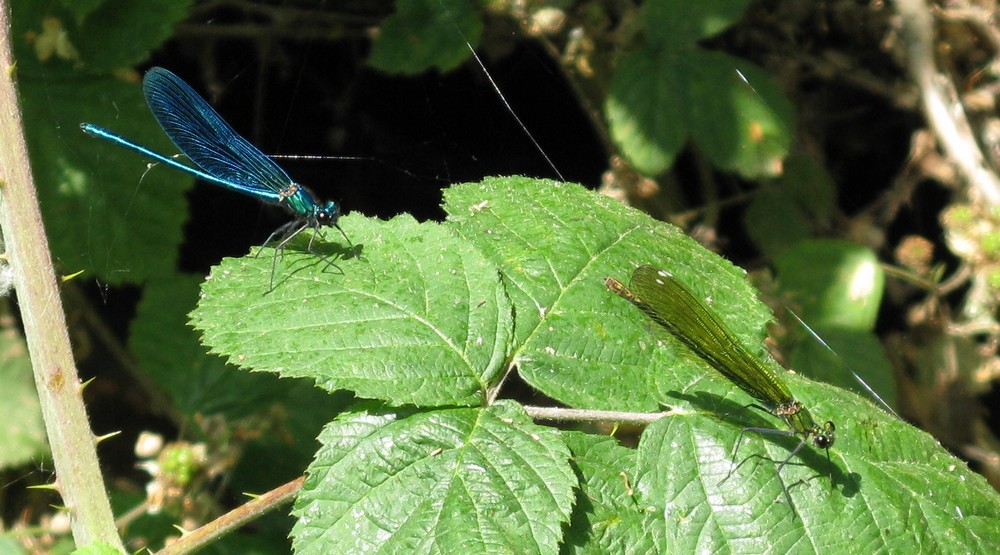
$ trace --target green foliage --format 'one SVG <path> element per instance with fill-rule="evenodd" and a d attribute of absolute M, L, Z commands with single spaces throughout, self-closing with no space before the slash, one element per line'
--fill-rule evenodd
<path fill-rule="evenodd" d="M 775 259 L 780 281 L 785 290 L 795 292 L 794 301 L 800 308 L 803 317 L 821 326 L 836 327 L 869 332 L 874 329 L 884 288 L 885 276 L 874 253 L 869 249 L 846 241 L 836 240 L 811 240 L 797 243 L 794 247 Z"/>
<path fill-rule="evenodd" d="M 791 106 L 774 81 L 760 68 L 722 53 L 705 50 L 695 45 L 695 41 L 724 28 L 746 3 L 711 2 L 689 3 L 660 0 L 646 4 L 647 16 L 644 20 L 645 43 L 622 58 L 612 80 L 606 108 L 611 134 L 617 145 L 635 166 L 646 174 L 654 175 L 668 169 L 689 137 L 716 166 L 750 177 L 777 175 L 789 146 L 794 125 Z"/>
<path fill-rule="evenodd" d="M 310 377 L 327 390 L 349 389 L 361 396 L 417 405 L 480 404 L 487 385 L 505 370 L 513 318 L 497 269 L 472 247 L 433 223 L 420 224 L 405 216 L 386 223 L 348 215 L 340 223 L 361 249 L 361 255 L 331 264 L 305 252 L 281 256 L 274 291 L 259 285 L 270 280 L 273 249 L 263 249 L 263 254 L 250 259 L 228 260 L 214 270 L 191 322 L 204 333 L 203 342 L 237 366 L 276 373 L 284 377 Z M 239 313 L 239 327 L 231 326 L 235 313 Z"/>
<path fill-rule="evenodd" d="M 688 48 L 697 41 L 713 36 L 735 23 L 741 16 L 749 2 L 745 0 L 707 0 L 699 2 L 688 2 L 673 0 L 651 0 L 645 4 L 645 15 L 648 23 L 645 27 L 646 40 L 651 46 L 668 50 L 679 50 Z"/>
<path fill-rule="evenodd" d="M 761 343 L 769 313 L 755 298 L 740 270 L 697 245 L 675 228 L 571 184 L 516 178 L 453 186 L 446 194 L 447 221 L 440 225 L 399 218 L 387 222 L 348 217 L 343 224 L 356 246 L 354 250 L 317 240 L 326 255 L 340 254 L 335 266 L 305 252 L 289 252 L 279 260 L 276 289 L 268 291 L 271 260 L 266 256 L 227 260 L 214 270 L 192 319 L 211 349 L 248 368 L 311 378 L 323 389 L 349 387 L 374 400 L 347 411 L 327 426 L 297 505 L 293 539 L 297 552 L 365 551 L 404 545 L 413 552 L 457 551 L 552 553 L 558 544 L 577 552 L 727 550 L 752 553 L 773 545 L 782 551 L 843 552 L 862 542 L 876 550 L 906 551 L 930 544 L 949 552 L 996 539 L 1000 496 L 929 437 L 853 394 L 788 373 L 781 377 L 818 420 L 834 420 L 838 433 L 829 464 L 824 453 L 807 445 L 778 476 L 774 466 L 798 444 L 796 437 L 748 434 L 733 457 L 743 427 L 778 427 L 775 418 L 746 405 L 753 402 L 603 285 L 604 276 L 626 277 L 641 262 L 668 268 L 706 298 L 747 346 L 765 357 Z M 647 412 L 670 408 L 643 432 L 636 450 L 610 440 L 538 427 L 512 401 L 490 404 L 509 367 L 537 390 L 569 406 Z M 795 513 L 783 503 L 782 482 L 790 489 Z"/>
<path fill-rule="evenodd" d="M 671 68 L 678 63 L 676 55 L 652 50 L 638 50 L 622 59 L 612 82 L 612 88 L 606 106 L 607 116 L 611 132 L 616 142 L 632 163 L 641 170 L 653 174 L 657 174 L 669 167 L 687 140 L 688 132 L 684 124 L 688 98 L 684 88 L 684 75 L 678 71 L 664 71 L 660 68 Z"/>
<path fill-rule="evenodd" d="M 159 167 L 147 171 L 147 162 L 139 156 L 94 140 L 80 132 L 79 123 L 88 121 L 108 127 L 163 153 L 176 151 L 151 117 L 138 85 L 111 76 L 106 72 L 139 62 L 168 35 L 173 24 L 186 13 L 187 2 L 162 1 L 160 9 L 150 3 L 109 2 L 91 6 L 95 11 L 70 13 L 45 3 L 17 2 L 12 13 L 21 39 L 16 43 L 18 82 L 25 122 L 35 122 L 24 127 L 53 256 L 68 274 L 83 270 L 89 275 L 111 284 L 136 283 L 174 270 L 186 209 L 184 194 L 193 179 Z M 42 36 L 64 33 L 65 37 L 51 41 L 64 44 L 61 51 L 76 53 L 67 59 L 54 53 L 44 59 L 37 49 Z M 156 18 L 136 18 L 132 10 L 158 10 Z M 25 37 L 39 35 L 33 43 Z"/>
<path fill-rule="evenodd" d="M 186 207 L 183 194 L 193 181 L 169 169 L 155 168 L 146 173 L 147 163 L 138 156 L 87 137 L 79 129 L 79 122 L 88 120 L 108 125 L 120 132 L 155 148 L 170 152 L 169 144 L 149 114 L 138 86 L 111 79 L 81 77 L 35 81 L 29 77 L 22 80 L 24 117 L 39 121 L 56 121 L 61 125 L 27 127 L 27 137 L 44 217 L 54 255 L 68 272 L 84 271 L 109 283 L 139 282 L 157 274 L 173 271 Z M 33 94 L 34 87 L 45 87 L 45 94 Z M 95 101 L 101 103 L 102 109 L 93 109 Z M 116 106 L 118 115 L 109 114 Z M 129 189 L 120 188 L 127 182 Z"/>
<path fill-rule="evenodd" d="M 475 0 L 397 0 L 396 12 L 383 21 L 378 35 L 374 40 L 369 62 L 372 66 L 386 72 L 415 75 L 433 68 L 446 72 L 455 69 L 471 55 L 470 46 L 475 47 L 478 43 L 483 26 L 475 11 L 476 4 Z"/>
<path fill-rule="evenodd" d="M 266 428 L 260 431 L 260 437 L 242 447 L 244 456 L 233 470 L 231 479 L 234 488 L 240 491 L 255 492 L 269 491 L 277 482 L 290 481 L 300 476 L 314 456 L 318 432 L 340 412 L 353 403 L 354 398 L 345 391 L 332 395 L 303 380 L 281 380 L 281 388 L 265 389 L 277 393 L 270 401 L 272 410 L 264 414 Z M 268 382 L 279 381 L 272 376 L 255 375 L 268 378 Z M 230 376 L 235 376 L 238 372 L 230 372 Z M 252 431 L 256 431 L 252 426 L 248 426 Z"/>
<path fill-rule="evenodd" d="M 632 485 L 635 477 L 629 473 L 635 462 L 636 451 L 622 446 L 613 438 L 568 431 L 563 436 L 572 453 L 571 462 L 577 477 L 577 495 L 571 523 L 566 533 L 563 552 L 584 554 L 589 553 L 654 553 L 658 551 L 656 540 L 644 527 L 645 512 L 637 503 Z"/>
<path fill-rule="evenodd" d="M 102 543 L 92 543 L 73 550 L 72 555 L 119 555 L 120 551 L 114 546 Z"/>
<path fill-rule="evenodd" d="M 0 397 L 0 415 L 16 415 L 16 418 L 3 418 L 0 422 L 0 470 L 27 464 L 47 456 L 48 448 L 46 441 L 45 430 L 31 369 L 31 363 L 24 340 L 11 326 L 12 318 L 4 317 L 5 326 L 0 331 L 0 389 L 3 393 Z"/>
<path fill-rule="evenodd" d="M 556 553 L 561 536 L 560 528 L 569 518 L 575 480 L 568 464 L 569 452 L 557 431 L 537 425 L 514 403 L 502 402 L 484 409 L 456 408 L 425 412 L 404 411 L 348 412 L 326 427 L 320 437 L 321 446 L 294 509 L 299 521 L 292 531 L 296 553 L 368 552 Z M 363 477 L 363 488 L 357 482 L 346 477 Z"/>
<path fill-rule="evenodd" d="M 756 245 L 772 259 L 799 242 L 810 238 L 829 227 L 836 209 L 836 187 L 831 176 L 814 160 L 801 155 L 791 155 L 784 162 L 784 168 L 780 177 L 762 187 L 754 196 L 744 215 L 746 231 Z"/>
<path fill-rule="evenodd" d="M 292 383 L 283 383 L 269 376 L 234 372 L 218 357 L 206 356 L 195 332 L 186 326 L 187 314 L 198 298 L 199 287 L 203 280 L 197 276 L 168 274 L 147 284 L 132 327 L 129 345 L 143 369 L 167 396 L 172 408 L 189 418 L 199 414 L 223 415 L 229 418 L 238 418 L 259 411 L 261 407 L 286 395 Z"/>
<path fill-rule="evenodd" d="M 386 222 L 350 216 L 341 221 L 357 247 L 347 250 L 336 237 L 315 241 L 327 260 L 306 252 L 304 235 L 279 256 L 272 290 L 273 249 L 216 266 L 192 319 L 206 345 L 246 373 L 204 356 L 194 335 L 180 326 L 197 295 L 197 280 L 174 272 L 189 179 L 82 135 L 77 124 L 92 120 L 162 152 L 174 151 L 150 117 L 135 79 L 121 68 L 143 61 L 187 12 L 189 1 L 14 3 L 18 73 L 26 121 L 29 144 L 54 255 L 66 271 L 86 270 L 106 283 L 147 283 L 130 345 L 186 425 L 207 414 L 238 420 L 272 406 L 281 411 L 231 476 L 233 487 L 257 491 L 298 473 L 310 457 L 309 481 L 296 503 L 295 547 L 302 552 L 374 551 L 392 546 L 412 552 L 627 553 L 709 551 L 848 552 L 862 545 L 871 551 L 965 551 L 997 542 L 998 495 L 928 437 L 848 392 L 791 374 L 782 377 L 817 419 L 836 421 L 838 434 L 831 461 L 808 445 L 777 476 L 773 462 L 786 459 L 797 438 L 749 434 L 732 457 L 744 426 L 777 427 L 777 420 L 746 405 L 752 401 L 602 285 L 605 275 L 626 278 L 639 263 L 668 267 L 711 303 L 746 346 L 764 357 L 764 327 L 771 318 L 738 268 L 705 250 L 677 229 L 573 185 L 511 178 L 453 187 L 446 194 L 447 221 L 436 225 L 402 217 Z M 651 175 L 666 170 L 689 139 L 716 165 L 752 177 L 777 173 L 795 127 L 788 103 L 769 76 L 746 62 L 696 46 L 733 23 L 747 2 L 677 2 L 647 1 L 640 42 L 627 49 L 611 75 L 606 114 L 615 143 L 637 168 Z M 482 29 L 474 0 L 401 0 L 373 45 L 372 66 L 406 74 L 454 68 L 470 55 Z M 832 262 L 794 251 L 814 219 L 828 216 L 833 190 L 821 171 L 788 164 L 784 180 L 755 200 L 748 221 L 770 222 L 786 212 L 791 226 L 753 236 L 763 250 L 784 257 L 781 285 L 807 291 Z M 635 449 L 610 438 L 540 426 L 514 401 L 494 402 L 514 370 L 537 391 L 570 407 L 664 413 L 645 429 Z M 858 308 L 843 289 L 808 305 L 804 315 L 848 363 L 889 380 L 871 333 L 882 278 Z M 790 359 L 803 374 L 838 381 L 829 352 L 805 340 Z M 270 552 L 275 534 L 231 537 L 214 546 L 220 552 Z M 369 400 L 335 416 L 346 401 L 345 389 Z M 11 391 L 26 391 L 26 380 L 4 377 Z M 782 483 L 790 488 L 795 512 L 783 504 Z M 324 424 L 319 453 L 311 442 Z"/>
<path fill-rule="evenodd" d="M 15 537 L 3 533 L 0 537 L 0 554 L 5 555 L 19 555 L 26 554 L 27 550 L 22 547 Z"/>
<path fill-rule="evenodd" d="M 24 31 L 13 44 L 18 73 L 22 75 L 44 74 L 50 77 L 75 73 L 81 66 L 95 72 L 108 72 L 130 67 L 145 61 L 151 51 L 172 35 L 174 26 L 188 15 L 191 0 L 154 0 L 138 3 L 125 0 L 88 0 L 84 2 L 69 0 L 42 3 L 29 0 L 13 0 L 11 12 L 13 28 Z M 85 102 L 93 99 L 78 93 L 78 101 Z M 22 98 L 29 96 L 22 90 Z"/>
<path fill-rule="evenodd" d="M 605 103 L 606 116 L 615 144 L 637 169 L 652 176 L 667 170 L 689 139 L 717 166 L 750 178 L 779 175 L 795 126 L 791 105 L 770 76 L 749 62 L 697 46 L 697 41 L 716 35 L 739 19 L 748 2 L 721 0 L 694 3 L 656 0 L 647 3 L 641 21 L 644 41 L 619 59 L 610 77 L 609 94 Z M 472 0 L 400 0 L 395 13 L 384 22 L 374 42 L 370 63 L 382 71 L 413 75 L 433 68 L 444 71 L 457 67 L 472 54 L 466 42 L 476 46 L 483 26 L 475 10 L 477 3 Z"/>
<path fill-rule="evenodd" d="M 885 275 L 875 254 L 868 248 L 844 241 L 830 240 L 802 240 L 786 250 L 775 259 L 781 294 L 795 306 L 800 316 L 827 345 L 820 344 L 810 333 L 797 333 L 799 339 L 791 350 L 791 363 L 796 369 L 814 377 L 844 388 L 857 390 L 862 387 L 851 374 L 856 373 L 892 407 L 895 403 L 895 382 L 892 368 L 875 333 L 875 325 L 885 285 Z"/>
<path fill-rule="evenodd" d="M 569 405 L 610 410 L 656 411 L 663 403 L 659 382 L 663 375 L 648 372 L 649 354 L 608 347 L 608 341 L 635 317 L 631 311 L 620 311 L 619 299 L 606 291 L 602 280 L 608 275 L 628 276 L 637 264 L 648 263 L 671 269 L 688 283 L 704 286 L 706 274 L 719 277 L 711 296 L 730 307 L 727 321 L 735 332 L 760 351 L 761 329 L 771 316 L 762 305 L 736 301 L 751 297 L 753 292 L 742 277 L 744 271 L 706 251 L 677 228 L 657 222 L 648 216 L 572 185 L 512 179 L 508 181 L 487 181 L 481 186 L 451 187 L 445 195 L 450 227 L 485 253 L 501 270 L 514 307 L 516 344 L 512 357 L 522 378 L 541 392 Z M 669 353 L 663 365 L 689 375 L 701 373 L 698 364 Z M 635 327 L 638 343 L 649 345 L 647 330 L 641 325 Z"/>
<path fill-rule="evenodd" d="M 862 331 L 832 326 L 814 326 L 813 330 L 822 340 L 823 344 L 810 335 L 800 332 L 798 339 L 789 350 L 789 365 L 808 376 L 849 390 L 860 391 L 867 389 L 852 374 L 856 374 L 891 407 L 896 407 L 896 381 L 893 368 L 873 330 Z"/>

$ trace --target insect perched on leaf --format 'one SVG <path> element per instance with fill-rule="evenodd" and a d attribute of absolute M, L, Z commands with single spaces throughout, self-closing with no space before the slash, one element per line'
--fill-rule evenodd
<path fill-rule="evenodd" d="M 173 142 L 195 165 L 188 165 L 158 153 L 94 124 L 82 122 L 81 129 L 88 135 L 107 140 L 198 178 L 253 197 L 265 203 L 281 206 L 295 218 L 268 237 L 267 244 L 277 237 L 276 251 L 280 251 L 292 238 L 308 228 L 318 231 L 327 226 L 335 227 L 350 241 L 338 224 L 340 209 L 332 200 L 321 204 L 307 187 L 292 180 L 280 166 L 232 129 L 213 108 L 179 77 L 166 69 L 155 67 L 148 71 L 142 81 L 147 104 L 163 130 Z M 275 266 L 272 261 L 272 287 Z M 312 252 L 312 237 L 308 248 Z"/>
<path fill-rule="evenodd" d="M 790 430 L 751 427 L 743 429 L 736 445 L 737 449 L 745 431 L 799 436 L 802 440 L 777 467 L 777 473 L 810 441 L 816 446 L 827 451 L 827 458 L 835 439 L 835 425 L 831 420 L 819 425 L 815 422 L 808 409 L 795 399 L 788 388 L 771 366 L 750 351 L 708 306 L 692 294 L 686 286 L 670 272 L 644 264 L 634 270 L 628 287 L 610 276 L 604 282 L 610 290 L 632 303 L 728 380 L 756 399 L 767 411 L 783 420 Z M 782 484 L 786 500 L 792 506 L 788 489 Z"/>

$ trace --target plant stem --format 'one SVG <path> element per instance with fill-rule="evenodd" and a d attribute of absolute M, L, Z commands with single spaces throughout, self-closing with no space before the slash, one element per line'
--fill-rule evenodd
<path fill-rule="evenodd" d="M 920 89 L 924 112 L 930 127 L 946 155 L 957 167 L 967 182 L 971 193 L 992 207 L 1000 205 L 1000 177 L 988 167 L 974 135 L 953 83 L 938 72 L 935 64 L 933 46 L 935 38 L 930 8 L 924 0 L 899 0 L 894 4 L 900 16 L 900 39 L 906 48 L 908 68 L 914 81 Z"/>
<path fill-rule="evenodd" d="M 174 543 L 160 551 L 155 555 L 178 555 L 194 552 L 217 540 L 221 537 L 258 518 L 278 507 L 292 500 L 301 489 L 305 478 L 300 477 L 264 494 L 185 535 Z"/>
<path fill-rule="evenodd" d="M 35 192 L 13 78 L 15 68 L 10 49 L 10 5 L 4 0 L 0 0 L 0 115 L 0 224 L 15 287 L 40 403 L 57 477 L 57 489 L 70 513 L 74 540 L 78 546 L 100 542 L 124 552 L 114 521 L 98 463 L 95 444 L 81 395 L 81 387 L 73 358 L 56 278 Z"/>
<path fill-rule="evenodd" d="M 582 409 L 576 409 L 553 407 L 525 406 L 525 412 L 534 419 L 555 421 L 590 422 L 614 422 L 632 425 L 647 425 L 665 416 L 667 412 L 643 413 Z"/>

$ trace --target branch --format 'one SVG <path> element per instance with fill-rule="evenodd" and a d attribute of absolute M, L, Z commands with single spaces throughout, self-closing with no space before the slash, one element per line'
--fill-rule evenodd
<path fill-rule="evenodd" d="M 958 100 L 958 95 L 951 81 L 937 71 L 934 61 L 932 49 L 934 33 L 930 12 L 924 0 L 898 0 L 895 4 L 901 17 L 900 37 L 905 47 L 908 68 L 921 93 L 924 112 L 930 126 L 947 156 L 952 160 L 971 187 L 973 195 L 991 206 L 1000 205 L 1000 178 L 985 166 L 984 157 L 973 134 L 964 110 Z"/>
<path fill-rule="evenodd" d="M 194 552 L 217 540 L 221 537 L 258 518 L 289 501 L 300 491 L 305 478 L 301 477 L 277 488 L 223 515 L 211 522 L 183 536 L 179 540 L 160 551 L 155 555 L 179 555 Z"/>
<path fill-rule="evenodd" d="M 635 425 L 647 425 L 665 416 L 667 412 L 645 413 L 561 408 L 555 407 L 524 406 L 526 413 L 534 419 L 540 420 L 585 422 L 614 422 Z"/>

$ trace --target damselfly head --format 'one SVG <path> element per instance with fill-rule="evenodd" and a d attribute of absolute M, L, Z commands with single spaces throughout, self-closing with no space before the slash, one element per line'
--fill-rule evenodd
<path fill-rule="evenodd" d="M 827 449 L 831 447 L 835 440 L 835 424 L 831 421 L 826 421 L 822 428 L 816 427 L 813 431 L 814 435 L 813 442 L 816 446 L 823 449 Z"/>
<path fill-rule="evenodd" d="M 329 201 L 323 205 L 316 208 L 313 215 L 318 226 L 335 226 L 339 217 L 339 208 L 334 201 Z"/>

